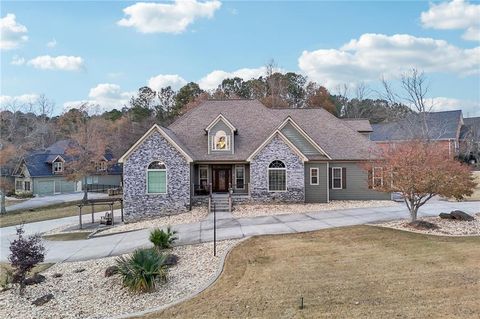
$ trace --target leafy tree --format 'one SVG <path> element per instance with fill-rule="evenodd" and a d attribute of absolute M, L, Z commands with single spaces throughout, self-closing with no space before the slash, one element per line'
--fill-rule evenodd
<path fill-rule="evenodd" d="M 328 91 L 325 87 L 321 86 L 314 82 L 310 82 L 306 88 L 306 107 L 313 108 L 323 108 L 329 112 L 335 115 L 337 114 L 336 108 L 333 99 Z"/>
<path fill-rule="evenodd" d="M 176 96 L 176 92 L 169 85 L 168 87 L 162 88 L 157 92 L 158 98 L 158 107 L 156 111 L 156 117 L 158 121 L 163 122 L 169 121 L 173 116 L 173 112 L 175 108 Z"/>
<path fill-rule="evenodd" d="M 24 238 L 24 232 L 23 225 L 16 230 L 18 238 L 10 243 L 10 254 L 8 258 L 14 271 L 13 275 L 12 282 L 19 284 L 19 291 L 22 296 L 24 292 L 26 275 L 38 264 L 44 261 L 44 255 L 45 249 L 41 241 L 41 238 L 39 234 L 32 235 Z"/>
<path fill-rule="evenodd" d="M 115 121 L 121 118 L 123 115 L 122 111 L 116 109 L 112 109 L 114 110 L 104 112 L 102 115 L 105 119 L 112 121 Z"/>
<path fill-rule="evenodd" d="M 410 212 L 411 223 L 416 221 L 418 210 L 429 200 L 437 195 L 458 200 L 471 195 L 476 185 L 474 181 L 469 167 L 449 157 L 437 144 L 426 141 L 417 140 L 398 144 L 382 154 L 382 159 L 366 166 L 370 176 L 369 181 L 370 186 L 378 191 L 390 193 L 396 191 L 403 195 L 404 201 Z"/>
<path fill-rule="evenodd" d="M 175 112 L 177 113 L 181 111 L 184 106 L 193 101 L 204 92 L 199 86 L 197 83 L 191 82 L 180 88 L 175 98 Z"/>

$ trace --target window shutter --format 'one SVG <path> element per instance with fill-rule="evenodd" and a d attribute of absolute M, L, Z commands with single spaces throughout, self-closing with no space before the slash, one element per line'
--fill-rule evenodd
<path fill-rule="evenodd" d="M 347 188 L 346 175 L 346 169 L 344 166 L 342 169 L 342 189 L 346 189 Z"/>
<path fill-rule="evenodd" d="M 372 187 L 373 183 L 372 179 L 373 177 L 373 173 L 372 169 L 368 169 L 368 181 L 367 179 L 368 188 L 370 189 L 374 188 Z"/>
<path fill-rule="evenodd" d="M 329 167 L 329 172 L 328 177 L 329 175 L 328 179 L 329 177 L 329 189 L 332 189 L 332 185 L 333 171 L 332 167 Z"/>

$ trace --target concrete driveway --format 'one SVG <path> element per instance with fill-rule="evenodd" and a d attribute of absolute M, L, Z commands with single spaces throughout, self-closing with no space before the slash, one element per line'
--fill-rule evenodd
<path fill-rule="evenodd" d="M 217 221 L 217 240 L 241 238 L 255 235 L 303 232 L 335 227 L 348 226 L 409 217 L 408 210 L 402 205 L 387 207 L 364 208 L 296 214 L 291 214 L 235 219 L 229 214 L 219 215 Z M 148 229 L 76 241 L 45 241 L 45 246 L 47 250 L 45 262 L 58 262 L 86 260 L 118 255 L 130 252 L 138 248 L 150 246 Z M 200 243 L 213 241 L 213 218 L 210 214 L 203 222 L 177 225 L 172 228 L 178 231 L 179 238 L 178 245 Z M 476 213 L 480 211 L 480 202 L 457 202 L 432 201 L 421 208 L 419 216 L 435 216 L 442 212 L 448 212 L 455 209 L 460 209 L 470 213 Z M 61 226 L 78 223 L 78 217 L 68 217 L 59 219 L 25 224 L 25 234 L 42 233 Z M 10 240 L 15 239 L 15 226 L 0 228 L 0 262 L 7 261 Z M 91 217 L 85 214 L 84 218 L 86 223 Z M 96 219 L 105 213 L 101 212 L 96 214 Z M 116 216 L 121 213 L 117 209 Z"/>
<path fill-rule="evenodd" d="M 11 205 L 6 208 L 7 212 L 18 210 L 25 210 L 29 209 L 43 207 L 58 204 L 76 201 L 83 199 L 83 191 L 82 193 L 62 194 L 49 196 L 35 197 L 27 200 L 20 203 Z M 88 198 L 91 199 L 105 198 L 109 195 L 101 193 L 88 193 Z"/>

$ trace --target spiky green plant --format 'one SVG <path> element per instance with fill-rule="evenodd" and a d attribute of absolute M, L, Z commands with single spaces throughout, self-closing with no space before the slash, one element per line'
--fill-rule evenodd
<path fill-rule="evenodd" d="M 155 290 L 158 284 L 166 281 L 167 267 L 164 265 L 166 257 L 165 255 L 155 249 L 137 249 L 130 257 L 120 257 L 116 260 L 118 269 L 117 272 L 122 278 L 123 285 L 136 292 L 149 292 Z"/>
<path fill-rule="evenodd" d="M 149 239 L 158 250 L 161 250 L 171 248 L 174 243 L 178 238 L 177 236 L 176 238 L 177 231 L 172 230 L 170 226 L 168 226 L 166 231 L 163 230 L 159 228 L 156 228 L 151 231 Z"/>

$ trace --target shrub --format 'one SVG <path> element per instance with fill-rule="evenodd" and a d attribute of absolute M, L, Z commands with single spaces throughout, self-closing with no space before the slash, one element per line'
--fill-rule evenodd
<path fill-rule="evenodd" d="M 17 234 L 18 238 L 11 242 L 10 247 L 11 253 L 8 258 L 13 269 L 12 283 L 19 284 L 19 290 L 20 294 L 23 294 L 25 286 L 25 281 L 27 273 L 31 270 L 38 264 L 44 261 L 44 255 L 45 249 L 41 241 L 41 238 L 39 234 L 32 235 L 24 238 L 24 231 L 23 226 L 17 228 Z"/>
<path fill-rule="evenodd" d="M 136 292 L 149 292 L 155 290 L 158 284 L 166 281 L 167 268 L 164 264 L 166 256 L 154 249 L 138 249 L 130 257 L 120 257 L 116 260 L 118 268 L 117 272 L 122 278 L 123 285 Z"/>
<path fill-rule="evenodd" d="M 172 231 L 170 226 L 168 226 L 166 231 L 163 230 L 158 228 L 153 229 L 150 234 L 150 240 L 157 249 L 160 250 L 171 248 L 173 244 L 178 238 L 176 237 L 177 231 Z"/>

